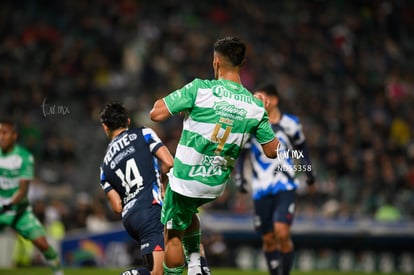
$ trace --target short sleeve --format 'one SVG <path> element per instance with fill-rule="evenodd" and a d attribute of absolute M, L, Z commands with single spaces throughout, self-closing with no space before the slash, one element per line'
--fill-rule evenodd
<path fill-rule="evenodd" d="M 109 182 L 108 183 L 105 172 L 105 167 L 103 164 L 100 168 L 100 185 L 104 192 L 107 193 L 114 188 L 112 186 Z"/>
<path fill-rule="evenodd" d="M 188 110 L 192 108 L 195 101 L 197 90 L 198 84 L 200 80 L 196 79 L 179 89 L 174 91 L 165 97 L 164 96 L 164 101 L 167 107 L 171 114 L 176 114 L 180 112 Z"/>
<path fill-rule="evenodd" d="M 265 112 L 263 117 L 256 129 L 256 131 L 255 136 L 258 142 L 258 143 L 263 144 L 267 143 L 271 141 L 275 138 L 275 135 L 268 120 L 268 116 L 266 112 Z"/>
<path fill-rule="evenodd" d="M 161 140 L 157 135 L 151 128 L 143 127 L 142 129 L 142 133 L 146 142 L 147 143 L 152 154 L 156 154 L 155 153 L 163 144 Z"/>

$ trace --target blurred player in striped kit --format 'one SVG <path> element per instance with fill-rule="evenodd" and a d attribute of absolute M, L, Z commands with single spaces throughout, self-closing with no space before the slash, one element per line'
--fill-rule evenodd
<path fill-rule="evenodd" d="M 240 69 L 244 65 L 246 48 L 245 43 L 235 37 L 226 37 L 216 41 L 214 45 L 213 65 L 215 76 L 214 80 L 195 79 L 183 87 L 156 101 L 150 113 L 151 119 L 155 121 L 163 121 L 176 114 L 180 113 L 184 114 L 183 129 L 174 160 L 174 166 L 169 175 L 169 183 L 167 187 L 161 217 L 162 222 L 166 225 L 166 249 L 164 265 L 164 274 L 182 274 L 185 266 L 185 256 L 188 260 L 188 275 L 202 274 L 200 263 L 200 242 L 201 234 L 198 214 L 198 208 L 222 195 L 237 158 L 245 142 L 254 134 L 268 157 L 276 157 L 278 142 L 269 124 L 267 114 L 260 99 L 256 98 L 242 85 L 240 77 Z"/>
<path fill-rule="evenodd" d="M 27 196 L 30 184 L 34 176 L 34 160 L 33 155 L 24 148 L 16 143 L 18 135 L 15 123 L 10 120 L 2 120 L 0 123 L 0 231 L 4 228 L 8 226 L 12 228 L 19 234 L 26 239 L 30 240 L 40 251 L 46 260 L 48 265 L 52 270 L 54 275 L 64 275 L 61 268 L 59 256 L 56 250 L 47 241 L 45 228 L 34 214 L 28 200 Z"/>
<path fill-rule="evenodd" d="M 274 159 L 269 159 L 262 150 L 257 138 L 253 137 L 246 145 L 237 162 L 236 175 L 236 182 L 241 192 L 246 193 L 247 189 L 244 171 L 244 163 L 246 159 L 250 159 L 252 171 L 252 193 L 255 210 L 255 225 L 258 232 L 262 235 L 263 249 L 270 274 L 275 275 L 289 275 L 292 266 L 294 248 L 290 233 L 291 226 L 294 216 L 296 192 L 299 180 L 295 180 L 296 173 L 306 173 L 308 187 L 314 185 L 314 176 L 301 124 L 298 118 L 291 114 L 281 112 L 279 108 L 279 95 L 275 85 L 269 83 L 261 86 L 256 89 L 254 94 L 265 98 L 266 107 L 269 117 L 269 121 L 276 136 L 279 140 L 278 157 Z"/>

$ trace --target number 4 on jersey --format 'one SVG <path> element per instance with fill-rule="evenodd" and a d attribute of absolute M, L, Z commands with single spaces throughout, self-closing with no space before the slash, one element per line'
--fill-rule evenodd
<path fill-rule="evenodd" d="M 142 185 L 143 185 L 143 179 L 140 173 L 137 165 L 135 161 L 136 160 L 132 158 L 127 160 L 125 168 L 125 175 L 124 173 L 121 169 L 117 169 L 115 172 L 118 177 L 122 180 L 122 185 L 125 189 L 126 194 L 129 194 L 131 189 L 132 189 L 135 185 L 137 190 L 140 190 Z"/>

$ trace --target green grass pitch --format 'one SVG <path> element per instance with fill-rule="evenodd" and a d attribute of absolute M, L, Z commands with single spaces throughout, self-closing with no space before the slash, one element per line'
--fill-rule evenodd
<path fill-rule="evenodd" d="M 65 275 L 119 275 L 122 269 L 94 268 L 65 268 Z M 369 275 L 404 275 L 404 273 L 370 273 L 350 271 L 351 272 L 337 271 L 297 271 L 293 270 L 291 275 Z M 50 270 L 46 268 L 36 268 L 22 268 L 4 269 L 0 269 L 0 275 L 47 275 L 52 274 Z M 212 267 L 212 275 L 267 275 L 268 273 L 263 271 L 251 270 L 245 270 L 225 268 L 216 268 Z"/>

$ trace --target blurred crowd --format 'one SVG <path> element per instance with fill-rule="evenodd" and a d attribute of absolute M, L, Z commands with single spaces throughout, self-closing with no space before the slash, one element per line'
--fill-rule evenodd
<path fill-rule="evenodd" d="M 405 0 L 351 1 L 314 0 L 310 1 L 189 1 L 168 0 L 162 1 L 108 0 L 72 1 L 25 0 L 21 1 L 2 1 L 0 11 L 0 116 L 12 118 L 19 122 L 20 142 L 31 150 L 36 158 L 36 181 L 32 184 L 31 197 L 41 216 L 51 209 L 49 217 L 60 219 L 67 230 L 86 228 L 92 231 L 102 229 L 120 218 L 113 215 L 99 186 L 99 167 L 108 141 L 100 127 L 98 115 L 104 104 L 111 100 L 122 101 L 131 112 L 134 124 L 153 127 L 173 153 L 180 134 L 181 122 L 179 116 L 158 125 L 149 120 L 148 113 L 154 101 L 195 78 L 212 78 L 212 43 L 218 38 L 230 35 L 240 36 L 248 45 L 247 63 L 242 73 L 242 81 L 249 90 L 265 80 L 275 82 L 282 96 L 281 105 L 283 110 L 296 114 L 302 121 L 316 175 L 317 192 L 310 194 L 301 189 L 297 206 L 297 218 L 355 219 L 364 218 L 383 220 L 414 220 L 414 37 L 414 4 Z M 223 197 L 207 207 L 204 211 L 231 211 L 235 213 L 252 213 L 251 201 L 237 192 L 231 181 Z"/>

